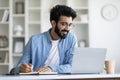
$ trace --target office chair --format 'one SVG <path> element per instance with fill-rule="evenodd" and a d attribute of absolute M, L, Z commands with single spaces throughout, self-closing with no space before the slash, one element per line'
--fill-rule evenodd
<path fill-rule="evenodd" d="M 9 73 L 11 75 L 15 75 L 15 67 L 11 69 Z"/>

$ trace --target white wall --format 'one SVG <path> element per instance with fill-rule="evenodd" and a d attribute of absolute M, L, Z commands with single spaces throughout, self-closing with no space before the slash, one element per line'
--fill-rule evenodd
<path fill-rule="evenodd" d="M 120 0 L 90 0 L 89 3 L 90 3 L 89 6 L 90 12 L 89 10 L 90 18 L 89 16 L 90 22 L 89 34 L 90 33 L 89 35 L 90 39 L 89 37 L 90 41 L 90 47 L 106 48 L 107 48 L 107 54 L 106 59 L 115 59 L 116 61 L 116 72 L 120 72 Z M 107 4 L 112 4 L 116 6 L 118 10 L 118 15 L 114 20 L 108 21 L 104 19 L 101 15 L 101 10 L 104 5 L 106 5 Z"/>

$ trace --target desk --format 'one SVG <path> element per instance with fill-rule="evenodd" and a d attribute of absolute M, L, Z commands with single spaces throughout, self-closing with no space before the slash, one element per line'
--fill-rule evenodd
<path fill-rule="evenodd" d="M 14 76 L 10 75 L 0 75 L 0 80 L 43 80 L 50 79 L 54 80 L 52 79 L 66 80 L 66 79 L 71 80 L 69 79 L 73 80 L 77 79 L 80 80 L 84 80 L 82 79 L 87 80 L 120 80 L 120 74 L 72 74 L 68 75 L 67 73 L 67 75 L 59 74 L 57 75 L 12 75 Z"/>

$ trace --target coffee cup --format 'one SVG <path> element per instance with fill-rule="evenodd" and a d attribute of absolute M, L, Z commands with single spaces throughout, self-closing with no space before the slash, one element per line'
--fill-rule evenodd
<path fill-rule="evenodd" d="M 114 74 L 115 72 L 115 60 L 106 60 L 105 63 L 105 69 L 107 74 Z"/>

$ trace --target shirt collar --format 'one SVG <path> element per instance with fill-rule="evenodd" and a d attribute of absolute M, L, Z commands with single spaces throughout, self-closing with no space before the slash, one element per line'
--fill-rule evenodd
<path fill-rule="evenodd" d="M 51 28 L 47 31 L 47 38 L 48 42 L 50 42 L 51 44 L 52 39 L 50 34 Z"/>

